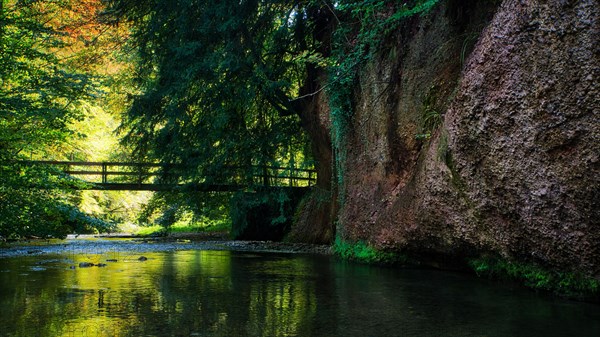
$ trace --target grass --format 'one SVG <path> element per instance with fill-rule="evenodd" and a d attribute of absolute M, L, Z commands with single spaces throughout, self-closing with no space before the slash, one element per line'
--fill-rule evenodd
<path fill-rule="evenodd" d="M 169 227 L 167 233 L 186 233 L 209 232 L 229 232 L 231 228 L 231 224 L 226 221 L 221 222 L 217 222 L 205 223 L 201 222 L 193 223 L 177 223 Z M 133 234 L 140 236 L 148 236 L 161 235 L 165 233 L 165 228 L 159 225 L 145 226 L 134 226 L 130 225 L 120 229 L 126 232 L 130 232 Z M 122 229 L 126 228 L 126 230 Z"/>
<path fill-rule="evenodd" d="M 484 258 L 473 259 L 469 261 L 469 265 L 475 272 L 478 276 L 482 276 L 494 279 L 499 279 L 510 280 L 524 285 L 535 290 L 550 292 L 564 297 L 589 300 L 600 300 L 600 281 L 577 273 L 553 271 L 531 263 L 525 263 L 510 261 L 498 258 L 482 257 Z"/>
<path fill-rule="evenodd" d="M 568 272 L 552 270 L 532 263 L 517 262 L 495 257 L 483 257 L 468 260 L 468 266 L 480 277 L 485 277 L 498 280 L 505 280 L 521 284 L 534 290 L 550 293 L 566 298 L 596 302 L 600 301 L 600 280 L 595 279 L 579 273 Z M 333 247 L 335 254 L 346 260 L 374 264 L 387 264 L 408 263 L 410 258 L 406 255 L 377 250 L 367 243 L 360 241 L 353 243 L 345 241 L 337 237 Z M 411 263 L 415 260 L 410 259 Z"/>
<path fill-rule="evenodd" d="M 337 237 L 333 247 L 335 253 L 343 259 L 366 263 L 381 264 L 389 264 L 405 262 L 407 260 L 405 256 L 395 253 L 377 250 L 361 240 L 355 243 L 351 243 L 343 240 Z"/>

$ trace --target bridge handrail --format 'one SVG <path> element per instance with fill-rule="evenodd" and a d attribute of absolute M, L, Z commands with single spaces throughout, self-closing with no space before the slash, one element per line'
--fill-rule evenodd
<path fill-rule="evenodd" d="M 174 163 L 168 163 L 136 162 L 112 162 L 104 161 L 98 162 L 76 161 L 43 160 L 23 160 L 21 161 L 14 161 L 18 163 L 30 164 L 59 165 L 82 166 L 111 166 L 154 167 L 172 167 L 183 166 L 182 164 Z M 250 167 L 258 168 L 262 168 L 278 170 L 290 170 L 305 172 L 315 172 L 317 170 L 298 167 L 290 167 L 267 165 L 253 165 Z M 234 169 L 246 168 L 243 166 L 233 165 L 229 166 L 226 165 L 225 168 Z"/>
<path fill-rule="evenodd" d="M 97 162 L 75 161 L 43 160 L 26 160 L 17 162 L 29 165 L 37 165 L 60 166 L 65 167 L 61 171 L 66 174 L 70 175 L 89 176 L 100 176 L 102 181 L 101 183 L 92 182 L 92 184 L 103 184 L 107 186 L 119 184 L 119 182 L 109 182 L 108 176 L 138 176 L 134 183 L 140 185 L 165 184 L 160 182 L 146 183 L 147 179 L 151 177 L 163 176 L 165 172 L 159 172 L 151 169 L 162 168 L 175 169 L 182 164 L 171 164 L 142 162 Z M 316 182 L 316 170 L 296 167 L 288 167 L 265 165 L 255 165 L 250 168 L 257 169 L 259 173 L 252 173 L 250 177 L 260 179 L 260 183 L 253 185 L 276 186 L 284 186 L 289 185 L 290 187 L 299 186 L 298 182 L 302 181 L 307 182 L 308 187 Z M 230 180 L 221 183 L 227 184 L 233 184 L 243 176 L 225 174 L 225 178 L 232 178 L 233 182 Z M 100 170 L 75 170 L 71 167 L 83 166 L 88 167 L 99 166 Z M 134 171 L 108 170 L 113 167 L 121 167 L 134 168 Z M 226 166 L 222 169 L 226 170 L 247 169 L 246 167 L 240 166 Z M 206 175 L 207 182 L 219 176 L 217 175 Z M 124 185 L 131 185 L 131 182 L 120 182 Z M 176 172 L 171 172 L 172 176 L 177 176 Z M 180 186 L 184 184 L 175 184 L 175 186 Z"/>
<path fill-rule="evenodd" d="M 173 164 L 167 164 L 146 162 L 142 163 L 136 162 L 104 162 L 106 161 L 98 162 L 76 161 L 43 160 L 25 160 L 17 162 L 21 163 L 28 164 L 36 165 L 34 164 L 53 165 L 59 165 L 82 166 L 127 166 L 160 167 L 168 166 Z"/>

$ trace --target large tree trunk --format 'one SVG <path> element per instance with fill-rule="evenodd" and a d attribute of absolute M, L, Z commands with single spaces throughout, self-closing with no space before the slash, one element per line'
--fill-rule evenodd
<path fill-rule="evenodd" d="M 335 235 L 334 220 L 336 216 L 337 196 L 337 188 L 332 185 L 332 177 L 334 176 L 333 153 L 330 133 L 331 127 L 330 113 L 325 93 L 322 87 L 326 74 L 320 69 L 312 65 L 307 65 L 307 76 L 304 84 L 299 91 L 300 97 L 297 110 L 303 126 L 311 141 L 312 153 L 314 157 L 317 174 L 317 181 L 316 185 L 299 206 L 293 229 L 289 236 L 289 240 L 316 243 L 331 243 Z M 308 8 L 308 14 L 314 24 L 312 32 L 314 41 L 321 41 L 319 52 L 324 56 L 329 56 L 330 40 L 334 27 L 332 13 L 324 8 Z"/>

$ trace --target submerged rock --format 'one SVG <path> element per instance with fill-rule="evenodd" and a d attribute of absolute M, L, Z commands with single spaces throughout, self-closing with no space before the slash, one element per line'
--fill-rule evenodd
<path fill-rule="evenodd" d="M 89 262 L 82 262 L 78 264 L 80 268 L 85 268 L 94 266 L 94 264 Z"/>
<path fill-rule="evenodd" d="M 144 256 L 140 256 L 138 259 L 138 261 L 146 261 L 147 259 L 148 258 Z"/>

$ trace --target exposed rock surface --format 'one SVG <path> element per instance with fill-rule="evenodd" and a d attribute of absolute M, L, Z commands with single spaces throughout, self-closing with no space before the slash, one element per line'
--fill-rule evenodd
<path fill-rule="evenodd" d="M 348 241 L 364 240 L 377 247 L 451 256 L 492 253 L 523 261 L 533 261 L 560 270 L 578 271 L 600 278 L 600 122 L 600 21 L 600 6 L 597 0 L 562 1 L 506 0 L 499 6 L 488 3 L 445 1 L 428 16 L 413 20 L 362 74 L 348 142 L 340 195 L 344 201 L 338 214 L 339 234 Z M 472 43 L 475 49 L 467 55 Z"/>

